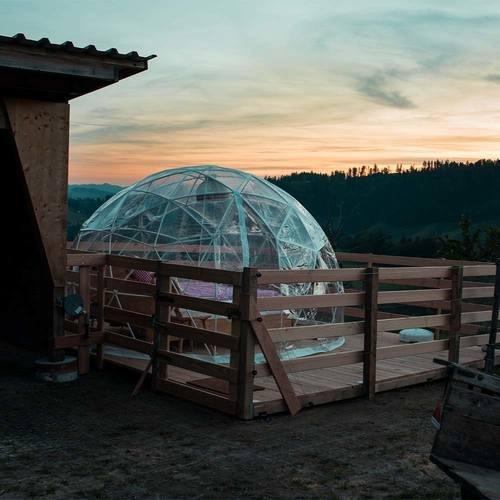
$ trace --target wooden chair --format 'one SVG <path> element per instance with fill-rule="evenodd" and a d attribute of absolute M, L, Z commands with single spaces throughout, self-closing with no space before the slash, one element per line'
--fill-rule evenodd
<path fill-rule="evenodd" d="M 174 313 L 171 318 L 171 321 L 177 323 L 197 327 L 196 320 L 198 320 L 201 322 L 202 328 L 207 329 L 207 322 L 210 318 L 210 315 L 197 317 L 196 319 L 190 316 L 183 315 L 181 309 L 176 306 L 173 310 Z M 182 353 L 184 348 L 184 339 L 182 338 L 172 336 L 168 336 L 167 343 L 167 349 L 170 350 L 170 342 L 176 340 L 179 345 L 178 352 Z M 191 348 L 193 347 L 191 343 Z"/>

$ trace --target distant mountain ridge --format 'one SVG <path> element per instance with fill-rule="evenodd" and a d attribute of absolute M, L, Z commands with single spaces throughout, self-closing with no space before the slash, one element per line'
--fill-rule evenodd
<path fill-rule="evenodd" d="M 68 197 L 71 199 L 82 199 L 86 198 L 95 199 L 106 199 L 115 194 L 124 188 L 124 186 L 115 185 L 107 183 L 101 184 L 70 184 L 68 187 Z"/>

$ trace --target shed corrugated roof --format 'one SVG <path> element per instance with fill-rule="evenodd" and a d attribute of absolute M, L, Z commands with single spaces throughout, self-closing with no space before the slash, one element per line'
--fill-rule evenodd
<path fill-rule="evenodd" d="M 135 50 L 125 54 L 119 52 L 116 48 L 111 48 L 107 50 L 99 50 L 93 45 L 89 45 L 85 47 L 77 47 L 70 41 L 66 41 L 60 44 L 54 43 L 45 37 L 38 40 L 28 39 L 23 33 L 19 33 L 13 36 L 0 35 L 0 44 L 12 44 L 29 47 L 35 47 L 57 51 L 63 51 L 71 54 L 99 56 L 119 60 L 127 60 L 137 62 L 147 61 L 156 57 L 155 53 L 148 56 L 140 56 Z"/>
<path fill-rule="evenodd" d="M 22 32 L 14 36 L 0 36 L 0 96 L 29 98 L 56 101 L 66 101 L 115 83 L 118 81 L 148 69 L 148 61 L 156 55 L 140 56 L 136 51 L 121 53 L 115 48 L 100 51 L 93 45 L 78 48 L 70 40 L 60 44 L 52 43 L 47 37 L 36 40 L 28 39 Z"/>

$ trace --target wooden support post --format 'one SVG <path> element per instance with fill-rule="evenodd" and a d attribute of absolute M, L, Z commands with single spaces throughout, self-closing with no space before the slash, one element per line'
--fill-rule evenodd
<path fill-rule="evenodd" d="M 98 266 L 97 273 L 97 290 L 96 305 L 97 309 L 96 313 L 97 321 L 97 330 L 102 333 L 104 329 L 104 315 L 105 293 L 104 266 Z M 101 370 L 103 368 L 104 356 L 103 347 L 103 343 L 101 342 L 96 344 L 96 364 L 98 369 Z"/>
<path fill-rule="evenodd" d="M 492 310 L 492 316 L 490 326 L 489 340 L 486 348 L 486 352 L 484 369 L 486 373 L 493 374 L 495 366 L 495 350 L 497 346 L 496 339 L 498 328 L 498 318 L 500 306 L 500 259 L 496 259 L 496 268 L 494 292 L 494 298 Z"/>
<path fill-rule="evenodd" d="M 242 321 L 240 315 L 231 316 L 231 335 L 235 337 L 239 338 L 241 329 Z M 240 306 L 240 298 L 242 290 L 242 285 L 233 285 L 232 300 L 234 307 L 239 309 L 240 314 L 241 313 Z M 234 350 L 230 350 L 230 367 L 236 369 L 239 367 L 239 346 L 238 351 Z M 234 401 L 238 400 L 238 382 L 229 384 L 229 399 Z"/>
<path fill-rule="evenodd" d="M 252 315 L 251 304 L 256 302 L 257 294 L 257 283 L 258 271 L 254 268 L 244 268 L 242 275 L 242 284 L 241 288 L 238 292 L 240 318 L 232 318 L 232 335 L 238 329 L 239 340 L 237 353 L 231 353 L 231 358 L 237 358 L 234 364 L 238 370 L 238 377 L 236 387 L 237 411 L 237 416 L 243 419 L 253 419 L 253 395 L 255 364 L 255 344 L 250 322 L 253 318 Z M 236 297 L 233 292 L 233 299 Z"/>
<path fill-rule="evenodd" d="M 375 395 L 376 385 L 376 360 L 377 338 L 377 326 L 378 284 L 379 280 L 378 273 L 378 267 L 368 267 L 366 273 L 364 282 L 365 296 L 365 303 L 364 307 L 365 311 L 364 322 L 365 320 L 363 363 L 363 384 L 365 392 L 369 399 L 373 399 Z"/>
<path fill-rule="evenodd" d="M 289 411 L 292 416 L 297 414 L 302 408 L 301 402 L 296 395 L 285 368 L 281 360 L 270 335 L 257 308 L 256 289 L 255 294 L 250 296 L 250 324 L 254 335 L 257 340 L 278 388 Z"/>
<path fill-rule="evenodd" d="M 50 361 L 61 361 L 64 357 L 64 352 L 55 350 L 56 338 L 64 335 L 64 313 L 61 304 L 64 294 L 66 266 L 67 221 L 68 152 L 69 138 L 69 104 L 61 102 L 50 102 L 6 97 L 1 100 L 0 127 L 9 127 L 15 144 L 25 186 L 33 216 L 34 227 L 29 230 L 39 238 L 50 281 L 41 273 L 39 278 L 47 287 L 47 292 L 53 299 L 51 306 L 53 310 L 48 344 Z M 24 291 L 27 303 L 38 299 L 30 289 Z M 16 287 L 24 285 L 17 282 Z"/>
<path fill-rule="evenodd" d="M 441 329 L 437 328 L 435 331 L 435 338 L 433 339 L 437 340 L 441 339 Z M 443 284 L 443 279 L 441 278 L 439 278 L 437 279 L 439 286 L 440 289 L 443 288 L 442 282 Z M 438 315 L 443 313 L 443 311 L 442 307 L 439 307 L 436 312 Z"/>
<path fill-rule="evenodd" d="M 90 325 L 89 326 L 90 304 L 90 266 L 80 266 L 79 271 L 79 293 L 83 300 L 85 313 L 79 318 L 79 333 L 84 336 L 85 340 L 82 341 L 78 348 L 78 368 L 80 376 L 89 372 L 89 337 L 88 337 Z"/>
<path fill-rule="evenodd" d="M 162 305 L 160 300 L 162 281 L 161 270 L 161 266 L 159 261 L 156 273 L 156 290 L 155 299 L 154 328 L 153 346 L 152 347 L 151 358 L 152 362 L 151 367 L 152 372 L 151 379 L 152 390 L 157 391 L 159 386 L 158 381 L 160 360 L 157 354 L 158 350 L 159 350 L 160 338 L 162 334 L 161 329 L 159 325 L 161 316 L 161 309 Z"/>
<path fill-rule="evenodd" d="M 170 322 L 171 312 L 171 306 L 166 302 L 160 300 L 161 292 L 171 292 L 172 288 L 172 277 L 161 273 L 161 261 L 159 261 L 156 276 L 156 287 L 155 310 L 155 331 L 152 354 L 152 390 L 158 390 L 160 380 L 166 380 L 168 377 L 168 366 L 165 359 L 160 359 L 157 355 L 158 350 L 169 350 L 168 333 L 165 329 L 160 328 L 159 324 Z"/>
<path fill-rule="evenodd" d="M 451 286 L 450 309 L 449 347 L 448 356 L 448 361 L 457 363 L 459 362 L 460 340 L 462 305 L 463 275 L 463 266 L 453 266 L 451 273 Z"/>
<path fill-rule="evenodd" d="M 252 314 L 258 317 L 250 322 L 254 334 L 259 344 L 280 392 L 292 416 L 296 414 L 301 410 L 302 406 L 294 390 L 284 366 L 277 352 L 268 330 L 264 324 L 262 318 L 258 315 L 256 309 Z"/>

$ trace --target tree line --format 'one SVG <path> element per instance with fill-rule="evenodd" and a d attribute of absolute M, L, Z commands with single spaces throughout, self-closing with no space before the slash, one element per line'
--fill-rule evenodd
<path fill-rule="evenodd" d="M 336 248 L 345 251 L 380 253 L 384 254 L 490 260 L 495 256 L 500 256 L 499 244 L 500 234 L 500 160 L 480 160 L 476 162 L 462 162 L 434 160 L 423 162 L 422 167 L 396 165 L 396 169 L 364 166 L 325 174 L 306 172 L 266 178 L 288 192 L 303 204 L 319 222 Z"/>
<path fill-rule="evenodd" d="M 500 256 L 500 160 L 480 160 L 476 162 L 460 162 L 433 160 L 424 162 L 420 168 L 413 166 L 406 168 L 399 164 L 395 167 L 363 166 L 326 174 L 306 172 L 266 178 L 293 196 L 307 208 L 320 224 L 336 249 L 344 251 L 425 257 L 442 257 L 471 260 L 492 260 Z M 68 198 L 68 239 L 73 240 L 85 220 L 108 198 Z"/>
<path fill-rule="evenodd" d="M 82 225 L 105 201 L 112 196 L 108 196 L 103 198 L 76 198 L 68 197 L 68 220 L 67 235 L 68 241 L 73 241 L 77 235 Z"/>

